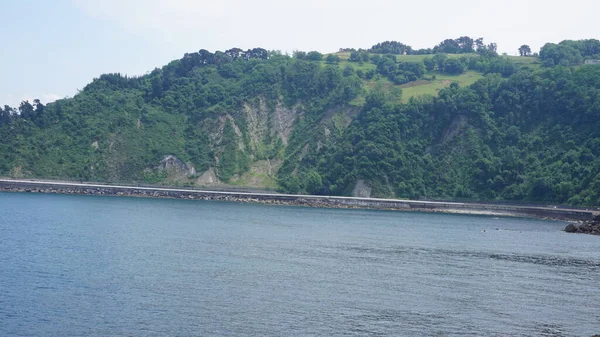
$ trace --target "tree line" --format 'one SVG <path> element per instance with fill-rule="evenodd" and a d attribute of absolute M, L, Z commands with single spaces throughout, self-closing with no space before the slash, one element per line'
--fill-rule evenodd
<path fill-rule="evenodd" d="M 464 36 L 454 39 L 445 39 L 432 48 L 414 49 L 410 46 L 397 41 L 385 41 L 374 45 L 366 51 L 373 53 L 382 54 L 411 55 L 421 55 L 442 53 L 449 54 L 459 54 L 478 53 L 497 52 L 497 44 L 493 43 L 485 44 L 483 38 L 474 39 L 468 36 Z M 342 49 L 345 51 L 352 51 L 349 49 Z"/>
<path fill-rule="evenodd" d="M 544 67 L 551 67 L 557 65 L 568 66 L 581 65 L 585 59 L 600 59 L 600 41 L 596 39 L 586 39 L 584 40 L 565 40 L 557 44 L 551 43 L 546 43 L 541 49 L 539 55 Z"/>

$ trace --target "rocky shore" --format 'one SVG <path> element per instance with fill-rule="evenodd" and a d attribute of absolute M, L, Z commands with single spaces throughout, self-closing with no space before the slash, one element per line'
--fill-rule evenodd
<path fill-rule="evenodd" d="M 590 234 L 593 235 L 600 235 L 600 215 L 596 215 L 591 221 L 586 221 L 579 223 L 573 223 L 566 226 L 565 232 L 570 233 Z"/>

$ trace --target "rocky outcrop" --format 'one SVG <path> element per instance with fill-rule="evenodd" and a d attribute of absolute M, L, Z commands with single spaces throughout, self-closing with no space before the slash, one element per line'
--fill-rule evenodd
<path fill-rule="evenodd" d="M 257 149 L 264 145 L 267 139 L 280 139 L 284 145 L 287 145 L 290 136 L 293 130 L 296 121 L 302 114 L 301 108 L 297 106 L 295 107 L 287 107 L 279 100 L 273 107 L 269 107 L 264 98 L 260 98 L 253 104 L 248 103 L 244 105 L 243 111 L 246 121 L 249 134 L 250 146 L 254 152 L 258 150 Z"/>
<path fill-rule="evenodd" d="M 171 174 L 182 175 L 186 176 L 189 175 L 191 176 L 196 175 L 196 171 L 194 167 L 190 164 L 189 165 L 185 163 L 174 155 L 166 155 L 161 161 L 158 167 L 159 170 L 164 170 Z"/>
<path fill-rule="evenodd" d="M 578 233 L 585 234 L 600 235 L 600 215 L 596 215 L 593 220 L 580 223 L 576 224 L 570 224 L 565 227 L 565 232 L 570 233 Z"/>
<path fill-rule="evenodd" d="M 371 197 L 372 188 L 362 179 L 358 179 L 352 192 L 352 196 L 355 197 L 363 197 L 367 198 Z"/>
<path fill-rule="evenodd" d="M 199 186 L 216 185 L 221 184 L 221 182 L 218 178 L 215 173 L 214 168 L 211 167 L 201 175 L 197 178 L 195 184 Z"/>

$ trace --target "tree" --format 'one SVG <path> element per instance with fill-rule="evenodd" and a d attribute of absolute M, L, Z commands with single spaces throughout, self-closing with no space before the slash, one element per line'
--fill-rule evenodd
<path fill-rule="evenodd" d="M 350 65 L 346 65 L 343 70 L 342 74 L 345 78 L 346 77 L 350 76 L 354 74 L 354 68 Z"/>
<path fill-rule="evenodd" d="M 496 57 L 490 59 L 487 67 L 485 70 L 486 73 L 500 73 L 502 76 L 507 77 L 511 75 L 516 72 L 516 67 L 514 63 L 507 59 L 503 58 Z"/>
<path fill-rule="evenodd" d="M 45 105 L 39 100 L 41 99 L 34 99 L 34 103 L 33 105 L 37 114 L 39 115 L 44 113 Z"/>
<path fill-rule="evenodd" d="M 532 50 L 531 52 L 531 48 L 527 45 L 523 45 L 519 48 L 519 52 L 520 56 L 531 56 Z"/>
<path fill-rule="evenodd" d="M 471 38 L 467 36 L 463 36 L 457 39 L 456 40 L 457 44 L 459 45 L 461 49 L 461 53 L 472 53 L 475 51 L 474 48 L 474 40 Z"/>
<path fill-rule="evenodd" d="M 227 63 L 232 61 L 232 58 L 228 55 L 225 53 L 220 51 L 216 51 L 214 54 L 213 59 L 214 64 L 219 65 Z"/>
<path fill-rule="evenodd" d="M 421 62 L 399 62 L 397 65 L 398 69 L 403 72 L 407 73 L 411 73 L 418 78 L 422 78 L 425 73 L 425 69 L 426 71 L 424 64 Z M 417 80 L 415 79 L 410 79 L 413 80 Z M 409 77 L 411 76 L 406 76 Z"/>
<path fill-rule="evenodd" d="M 393 75 L 391 79 L 393 83 L 397 85 L 401 85 L 409 82 L 409 79 L 402 73 L 399 74 L 395 76 L 394 77 Z"/>
<path fill-rule="evenodd" d="M 436 46 L 434 48 L 434 52 L 439 53 L 456 54 L 461 53 L 462 49 L 457 40 L 450 39 L 446 39 Z"/>
<path fill-rule="evenodd" d="M 412 54 L 412 47 L 409 46 L 397 41 L 385 41 L 372 46 L 369 50 L 370 52 L 380 54 L 394 54 L 398 55 L 407 54 Z"/>
<path fill-rule="evenodd" d="M 307 174 L 305 186 L 306 186 L 306 191 L 311 194 L 319 194 L 323 186 L 322 179 L 318 172 L 314 171 L 316 170 L 312 170 Z"/>
<path fill-rule="evenodd" d="M 306 59 L 313 61 L 321 61 L 323 57 L 321 53 L 317 51 L 311 51 L 306 54 Z"/>
<path fill-rule="evenodd" d="M 224 77 L 227 78 L 238 78 L 241 74 L 242 72 L 240 68 L 240 64 L 238 63 L 228 63 L 221 65 L 219 68 L 219 74 Z"/>
<path fill-rule="evenodd" d="M 543 62 L 543 65 L 547 67 L 550 66 L 557 65 L 570 66 L 580 64 L 584 61 L 580 52 L 580 51 L 568 45 L 564 44 L 559 44 L 547 43 L 541 48 L 540 53 L 540 58 Z"/>
<path fill-rule="evenodd" d="M 32 105 L 26 100 L 27 101 L 22 101 L 18 109 L 20 116 L 26 119 L 33 119 L 35 116 L 35 111 L 33 105 Z"/>
<path fill-rule="evenodd" d="M 163 90 L 163 79 L 161 74 L 160 72 L 151 78 L 151 91 L 152 89 L 151 97 L 156 98 L 162 96 Z"/>
<path fill-rule="evenodd" d="M 361 51 L 361 55 L 363 63 L 364 62 L 368 62 L 370 58 L 370 55 L 368 51 L 363 51 L 365 50 Z"/>
<path fill-rule="evenodd" d="M 565 40 L 560 42 L 559 45 L 567 46 L 572 48 L 578 50 L 583 57 L 600 58 L 600 41 L 596 39 L 587 39 L 585 40 Z"/>
<path fill-rule="evenodd" d="M 581 52 L 583 56 L 587 57 L 591 56 L 596 57 L 600 54 L 600 41 L 596 39 L 588 39 L 582 41 L 583 49 Z"/>
<path fill-rule="evenodd" d="M 434 59 L 429 57 L 427 57 L 423 59 L 423 63 L 427 71 L 432 71 L 435 69 L 436 63 Z"/>
<path fill-rule="evenodd" d="M 358 51 L 356 50 L 351 51 L 348 61 L 355 62 L 368 62 L 369 60 L 369 54 L 366 50 L 360 49 Z"/>
<path fill-rule="evenodd" d="M 301 59 L 306 59 L 307 53 L 303 51 L 294 51 L 292 55 L 292 57 L 298 59 L 303 60 Z"/>
<path fill-rule="evenodd" d="M 446 60 L 443 68 L 445 73 L 451 74 L 455 75 L 462 74 L 466 69 L 465 65 L 459 60 L 454 58 L 449 58 L 451 59 Z"/>
<path fill-rule="evenodd" d="M 329 64 L 337 64 L 341 61 L 340 57 L 334 54 L 329 54 L 326 58 L 326 63 Z"/>
<path fill-rule="evenodd" d="M 230 49 L 225 51 L 225 54 L 229 56 L 232 60 L 235 60 L 241 57 L 243 53 L 243 50 L 239 48 L 232 48 Z"/>
<path fill-rule="evenodd" d="M 393 60 L 384 57 L 380 59 L 377 65 L 377 71 L 381 74 L 385 76 L 393 75 L 396 72 L 397 68 L 396 64 Z"/>
<path fill-rule="evenodd" d="M 483 38 L 479 38 L 474 41 L 476 47 L 476 51 L 478 52 L 482 49 L 485 48 L 485 45 L 483 41 Z"/>
<path fill-rule="evenodd" d="M 483 57 L 490 58 L 492 58 L 498 56 L 497 51 L 497 44 L 495 43 L 491 43 L 487 45 L 483 45 L 483 40 L 478 39 L 476 42 L 478 46 L 477 49 L 477 53 Z"/>
<path fill-rule="evenodd" d="M 437 53 L 447 53 L 451 54 L 468 53 L 472 53 L 475 51 L 474 46 L 482 43 L 482 39 L 474 40 L 468 36 L 463 36 L 456 39 L 447 39 L 441 42 L 433 48 L 433 51 Z"/>
<path fill-rule="evenodd" d="M 208 50 L 202 49 L 198 52 L 200 63 L 203 64 L 212 64 L 214 60 L 214 55 L 210 52 Z"/>
<path fill-rule="evenodd" d="M 6 105 L 2 109 L 0 106 L 0 125 L 10 123 L 12 115 L 14 112 L 12 108 L 10 106 Z"/>
<path fill-rule="evenodd" d="M 245 53 L 244 51 L 243 56 L 244 60 L 255 59 L 260 59 L 264 60 L 268 59 L 269 55 L 268 51 L 262 48 L 254 48 L 252 49 L 248 49 Z"/>
<path fill-rule="evenodd" d="M 444 67 L 445 63 L 448 58 L 449 57 L 445 54 L 438 54 L 434 55 L 433 59 L 435 62 L 437 66 L 438 71 L 444 71 Z"/>

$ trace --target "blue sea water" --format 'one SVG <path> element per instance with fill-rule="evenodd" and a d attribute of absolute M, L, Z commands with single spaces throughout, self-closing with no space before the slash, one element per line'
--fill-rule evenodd
<path fill-rule="evenodd" d="M 424 213 L 306 208 L 233 203 L 155 199 L 0 193 L 0 335 L 5 336 L 590 336 L 600 332 L 600 237 L 563 233 L 564 223 L 528 219 Z"/>

